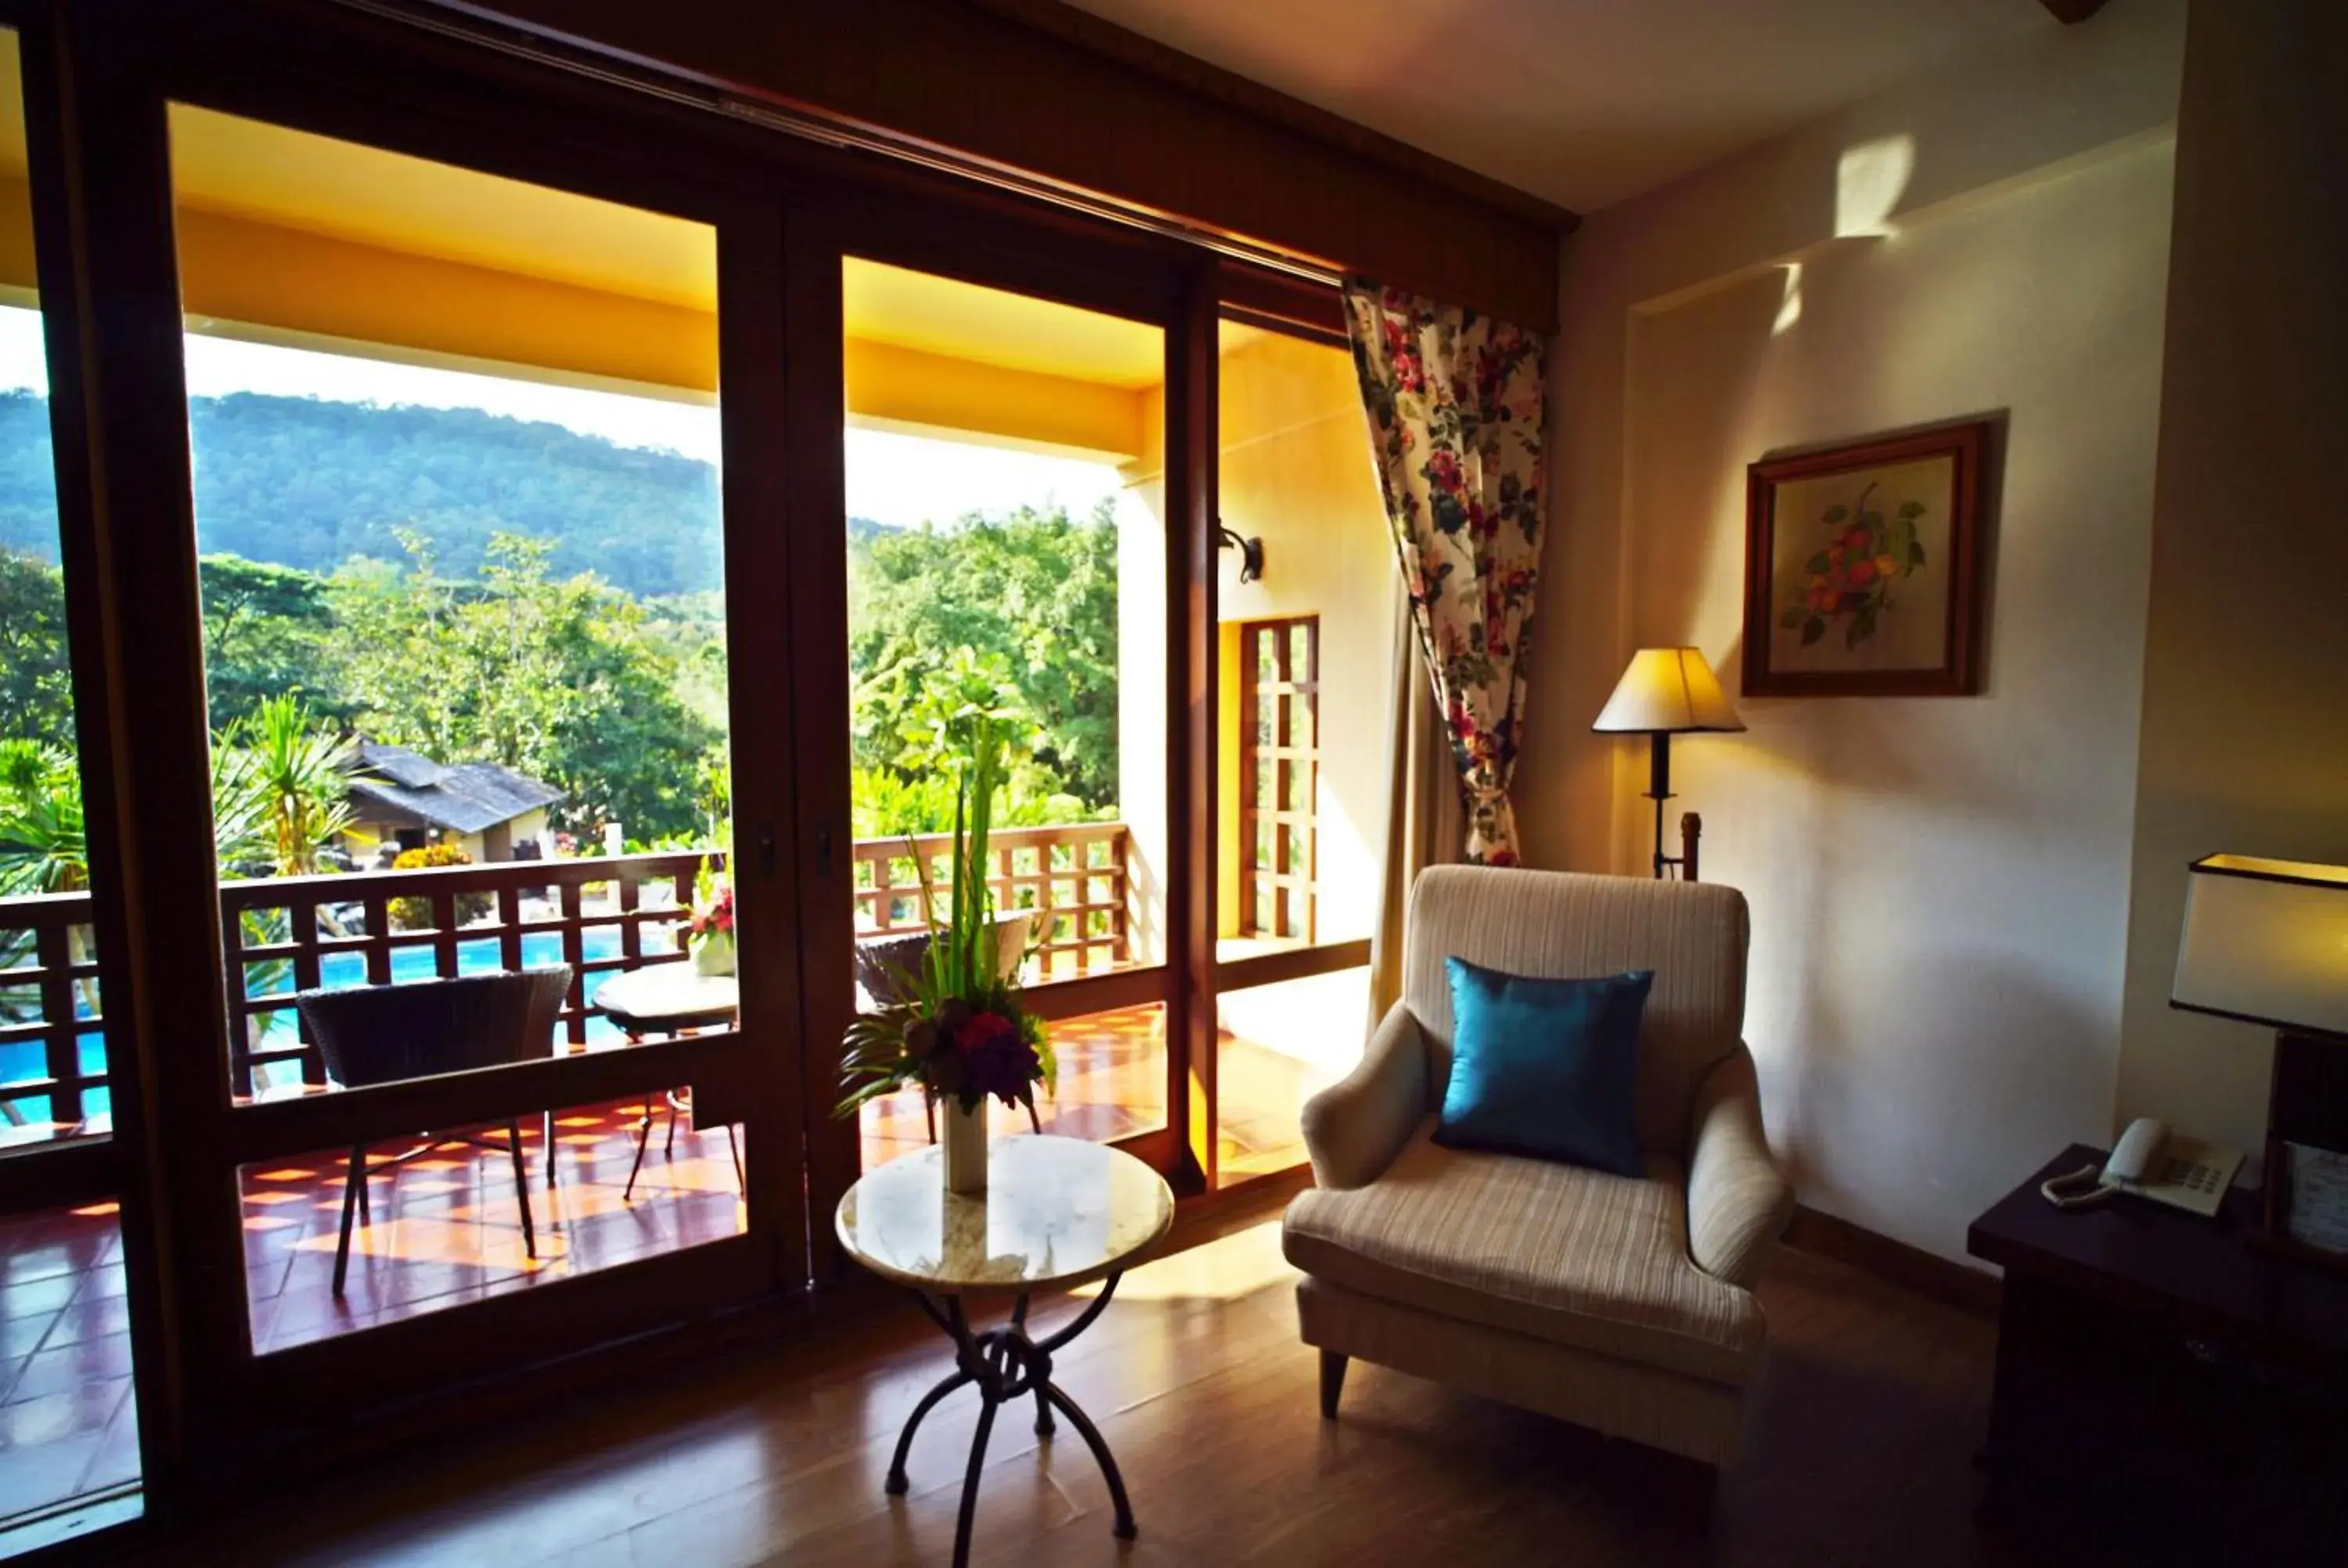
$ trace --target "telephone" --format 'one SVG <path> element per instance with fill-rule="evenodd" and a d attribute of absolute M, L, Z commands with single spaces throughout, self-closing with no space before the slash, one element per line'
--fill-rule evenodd
<path fill-rule="evenodd" d="M 2098 1204 L 2123 1191 L 2213 1218 L 2225 1193 L 2245 1158 L 2241 1152 L 2174 1133 L 2156 1119 L 2138 1118 L 2125 1131 L 2102 1169 L 2091 1165 L 2042 1183 L 2042 1195 L 2057 1207 L 2067 1210 Z"/>

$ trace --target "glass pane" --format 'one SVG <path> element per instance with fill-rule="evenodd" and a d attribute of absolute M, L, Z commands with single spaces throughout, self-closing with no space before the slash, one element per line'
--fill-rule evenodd
<path fill-rule="evenodd" d="M 0 508 L 0 1146 L 9 1150 L 11 1184 L 0 1184 L 0 1555 L 13 1555 L 134 1516 L 141 1511 L 138 1402 L 134 1391 L 118 1203 L 108 1194 L 62 1206 L 28 1209 L 26 1194 L 42 1161 L 75 1157 L 60 1145 L 112 1133 L 110 1069 L 93 915 L 76 727 L 77 687 L 90 672 L 73 669 L 66 623 L 67 586 L 58 524 L 43 317 L 38 296 L 18 38 L 0 28 L 0 434 L 12 501 Z"/>
<path fill-rule="evenodd" d="M 1259 740 L 1292 749 L 1287 785 L 1266 784 L 1256 798 L 1316 815 L 1317 841 L 1297 865 L 1318 864 L 1314 938 L 1323 943 L 1369 937 L 1375 924 L 1390 779 L 1385 767 L 1393 702 L 1395 561 L 1375 473 L 1358 460 L 1359 386 L 1345 350 L 1229 321 L 1220 326 L 1219 508 L 1226 527 L 1264 542 L 1267 569 L 1261 580 L 1242 584 L 1227 551 L 1220 580 L 1219 613 L 1224 620 L 1262 650 L 1261 680 L 1278 682 L 1277 649 L 1287 652 L 1289 682 L 1308 687 L 1283 699 L 1273 726 L 1258 723 Z M 1245 927 L 1235 881 L 1251 847 L 1266 866 L 1275 863 L 1272 844 L 1250 845 L 1235 802 L 1226 799 L 1218 825 L 1217 853 L 1223 870 L 1219 937 L 1239 937 Z M 1245 673 L 1226 660 L 1224 712 L 1260 715 L 1238 690 Z M 1323 684 L 1317 678 L 1322 668 L 1347 671 L 1353 679 Z M 1270 734 L 1285 719 L 1284 742 Z"/>
<path fill-rule="evenodd" d="M 1166 1123 L 1167 1045 L 1162 1002 L 1054 1021 L 1047 1025 L 1057 1063 L 1057 1089 L 1036 1099 L 1036 1121 L 1044 1132 L 1110 1142 L 1161 1127 Z M 866 1103 L 861 1112 L 862 1163 L 868 1169 L 931 1142 L 931 1119 L 919 1091 L 905 1090 Z M 1030 1132 L 1027 1112 L 993 1102 L 990 1121 L 995 1134 Z"/>
<path fill-rule="evenodd" d="M 694 1122 L 689 1089 L 644 1102 L 639 1100 L 563 1109 L 456 1135 L 392 1139 L 366 1149 L 366 1210 L 352 1198 L 346 1270 L 339 1291 L 335 1280 L 352 1155 L 347 1148 L 241 1168 L 239 1174 L 252 1343 L 263 1354 L 564 1279 L 643 1257 L 747 1233 L 738 1170 L 739 1130 Z M 510 1140 L 518 1133 L 522 1155 L 519 1184 Z"/>
<path fill-rule="evenodd" d="M 1003 943 L 1021 948 L 1020 978 L 1032 986 L 1162 958 L 1166 779 L 1163 333 L 1156 326 L 853 258 L 844 263 L 850 708 L 859 1006 L 905 1000 L 927 948 L 924 910 L 947 915 L 951 837 L 977 713 L 992 713 L 1006 743 L 985 869 Z M 867 1165 L 927 1137 L 919 1095 L 897 1093 L 862 1112 Z M 1083 1131 L 1100 1120 L 1062 1122 L 1045 1105 L 1045 1130 Z M 1140 1114 L 1164 1122 L 1163 1081 Z M 1079 1034 L 1078 1054 L 1090 1061 L 1098 1042 Z"/>
<path fill-rule="evenodd" d="M 716 396 L 716 235 L 709 226 L 203 109 L 173 104 L 170 113 L 223 907 L 249 989 L 232 1021 L 232 1091 L 250 1098 L 419 1077 L 727 1022 L 726 980 L 696 976 L 685 949 L 706 939 L 721 970 L 733 937 L 722 872 L 729 834 L 726 654 Z M 483 986 L 422 991 L 426 983 L 561 967 L 572 983 L 525 1004 Z M 396 1000 L 285 1000 L 368 986 L 419 989 Z M 686 907 L 706 912 L 697 934 L 675 918 Z"/>
<path fill-rule="evenodd" d="M 1368 1025 L 1368 968 L 1365 967 L 1223 993 L 1218 1003 L 1219 1177 L 1225 1184 L 1300 1164 L 1306 1159 L 1300 1131 L 1302 1105 L 1311 1095 L 1344 1076 L 1360 1061 Z"/>
<path fill-rule="evenodd" d="M 36 1536 L 61 1506 L 77 1501 L 90 1508 L 121 1498 L 134 1512 L 140 1474 L 138 1424 L 117 1204 L 102 1202 L 15 1215 L 0 1222 L 0 1554 L 42 1543 Z"/>

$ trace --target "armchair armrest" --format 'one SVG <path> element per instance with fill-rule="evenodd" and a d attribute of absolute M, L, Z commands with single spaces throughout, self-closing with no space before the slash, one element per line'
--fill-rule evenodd
<path fill-rule="evenodd" d="M 1318 1185 L 1339 1190 L 1365 1185 L 1376 1178 L 1392 1162 L 1427 1112 L 1426 1048 L 1418 1023 L 1399 1000 L 1392 1007 L 1372 1036 L 1360 1064 L 1344 1079 L 1313 1096 L 1303 1108 L 1302 1127 Z"/>
<path fill-rule="evenodd" d="M 1742 1046 L 1715 1067 L 1699 1090 L 1693 1122 L 1687 1192 L 1690 1249 L 1697 1266 L 1727 1283 L 1749 1288 L 1756 1276 L 1766 1245 L 1782 1233 L 1793 1211 L 1794 1190 L 1774 1163 L 1765 1135 L 1756 1068 L 1748 1050 Z"/>

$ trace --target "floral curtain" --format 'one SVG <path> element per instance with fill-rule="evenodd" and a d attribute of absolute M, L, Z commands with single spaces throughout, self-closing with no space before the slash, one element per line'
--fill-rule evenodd
<path fill-rule="evenodd" d="M 1349 280 L 1344 292 L 1349 333 L 1392 532 L 1410 610 L 1460 778 L 1467 812 L 1466 856 L 1470 861 L 1508 866 L 1518 860 L 1518 842 L 1508 794 L 1521 733 L 1542 516 L 1545 338 L 1468 309 L 1450 307 L 1363 280 Z"/>

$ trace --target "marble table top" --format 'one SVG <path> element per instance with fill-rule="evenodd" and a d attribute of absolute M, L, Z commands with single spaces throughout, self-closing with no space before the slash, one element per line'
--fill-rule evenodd
<path fill-rule="evenodd" d="M 1107 1145 L 1056 1135 L 1010 1134 L 994 1137 L 991 1144 L 988 1189 L 981 1194 L 962 1197 L 944 1190 L 942 1147 L 925 1147 L 868 1172 L 843 1195 L 836 1214 L 836 1232 L 848 1255 L 883 1277 L 942 1295 L 970 1290 L 1028 1291 L 1074 1283 L 1118 1269 L 1165 1235 L 1171 1225 L 1175 1202 L 1166 1180 L 1140 1160 Z"/>
<path fill-rule="evenodd" d="M 738 1011 L 738 987 L 734 976 L 705 976 L 697 972 L 689 959 L 652 965 L 614 976 L 597 987 L 591 1000 L 623 1027 L 633 1024 L 661 1030 L 730 1021 Z"/>

